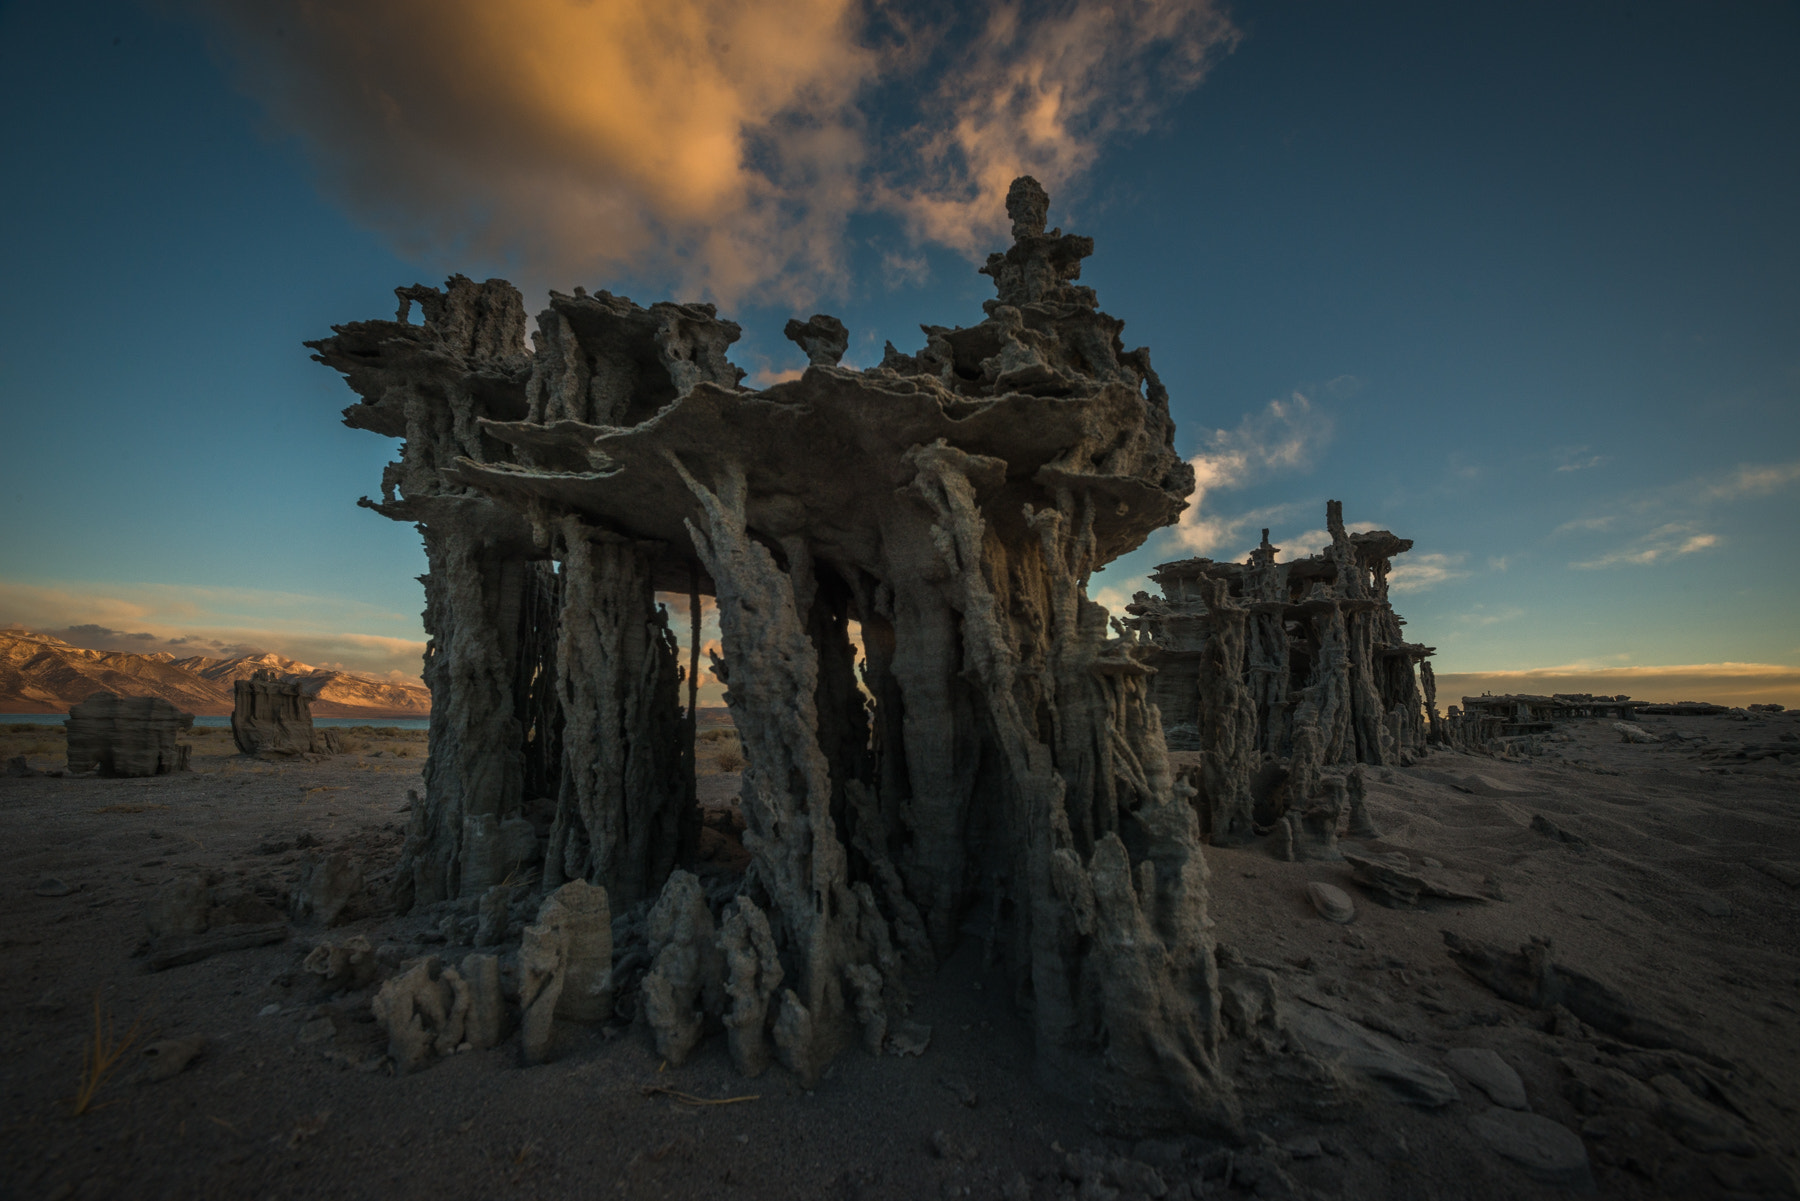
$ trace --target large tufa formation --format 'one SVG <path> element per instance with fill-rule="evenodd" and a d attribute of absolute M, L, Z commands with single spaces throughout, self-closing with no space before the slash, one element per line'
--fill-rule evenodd
<path fill-rule="evenodd" d="M 188 770 L 190 747 L 177 742 L 178 735 L 192 728 L 194 716 L 157 697 L 122 697 L 109 692 L 98 692 L 71 708 L 66 722 L 67 766 L 70 772 L 96 771 L 104 777 L 143 777 Z"/>
<path fill-rule="evenodd" d="M 656 895 L 642 1004 L 673 1057 L 703 1029 L 726 1027 L 737 1063 L 753 1073 L 773 1055 L 810 1080 L 843 1045 L 919 1045 L 903 978 L 949 954 L 966 919 L 979 920 L 1011 969 L 1016 998 L 1031 1013 L 1044 1080 L 1097 1098 L 1116 1124 L 1138 1126 L 1230 1119 L 1233 1103 L 1217 1072 L 1218 1000 L 1197 815 L 1172 777 L 1142 649 L 1108 633 L 1106 611 L 1086 598 L 1088 575 L 1175 519 L 1194 481 L 1175 449 L 1167 396 L 1143 349 L 1129 350 L 1078 275 L 1093 241 L 1045 229 L 1048 196 L 1025 177 L 1008 194 L 1015 244 L 987 261 L 999 295 L 972 328 L 924 327 L 926 346 L 862 371 L 837 366 L 847 333 L 824 315 L 788 328 L 812 362 L 800 379 L 751 392 L 723 354 L 739 330 L 703 305 L 636 305 L 608 294 L 553 294 L 527 357 L 518 294 L 502 281 L 403 290 L 427 321 L 357 323 L 314 345 L 365 399 L 346 420 L 408 440 L 377 510 L 422 524 L 429 554 L 427 680 L 434 694 L 431 773 L 406 851 L 403 902 L 475 896 L 498 879 L 479 848 L 510 822 L 535 822 L 545 887 L 579 879 L 605 887 L 616 910 Z M 716 598 L 725 652 L 716 667 L 747 755 L 742 801 L 749 871 L 722 894 L 673 869 L 693 817 L 691 667 L 684 709 L 677 640 L 653 596 L 658 589 Z M 550 745 L 561 749 L 539 794 L 524 760 Z"/>
<path fill-rule="evenodd" d="M 1361 778 L 1354 765 L 1410 763 L 1439 734 L 1434 681 L 1428 659 L 1434 648 L 1406 641 L 1387 593 L 1392 559 L 1414 544 L 1385 530 L 1349 534 L 1344 527 L 1340 502 L 1329 501 L 1326 516 L 1332 543 L 1322 554 L 1280 563 L 1266 531 L 1244 564 L 1199 558 L 1163 564 L 1152 575 L 1163 595 L 1136 594 L 1124 625 L 1137 638 L 1144 661 L 1157 669 L 1151 693 L 1162 715 L 1168 743 L 1192 778 L 1207 833 L 1215 841 L 1238 840 L 1295 816 L 1283 837 L 1311 841 L 1321 857 L 1335 857 L 1324 831 L 1344 811 L 1359 823 Z"/>

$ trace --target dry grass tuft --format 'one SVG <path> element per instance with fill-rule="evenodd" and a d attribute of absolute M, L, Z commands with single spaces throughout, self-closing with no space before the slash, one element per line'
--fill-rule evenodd
<path fill-rule="evenodd" d="M 96 989 L 94 997 L 94 1024 L 91 1043 L 83 1048 L 82 1065 L 77 1092 L 73 1100 L 73 1116 L 79 1116 L 96 1108 L 94 1099 L 123 1056 L 137 1040 L 141 1031 L 141 1019 L 133 1022 L 121 1038 L 114 1040 L 112 1018 L 105 1012 L 100 991 Z"/>

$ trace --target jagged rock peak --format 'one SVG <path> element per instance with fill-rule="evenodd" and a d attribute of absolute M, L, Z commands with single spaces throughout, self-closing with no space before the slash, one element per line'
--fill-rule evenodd
<path fill-rule="evenodd" d="M 807 353 L 810 365 L 837 366 L 848 347 L 848 329 L 839 319 L 825 314 L 815 314 L 805 322 L 790 318 L 784 329 L 784 336 L 798 345 Z"/>
<path fill-rule="evenodd" d="M 1059 228 L 1047 231 L 1049 196 L 1032 176 L 1021 176 L 1013 182 L 1006 199 L 1015 244 L 1003 253 L 991 253 L 981 272 L 994 278 L 998 297 L 983 306 L 991 316 L 998 306 L 1046 305 L 1055 308 L 1095 308 L 1098 300 L 1093 289 L 1072 283 L 1080 277 L 1081 261 L 1095 251 L 1092 237 L 1062 234 Z"/>
<path fill-rule="evenodd" d="M 399 302 L 395 321 L 407 325 L 412 304 L 417 303 L 423 315 L 425 332 L 451 353 L 476 359 L 501 361 L 519 358 L 525 352 L 525 316 L 522 294 L 505 279 L 491 279 L 479 284 L 460 273 L 450 276 L 442 290 L 421 284 L 394 289 Z"/>

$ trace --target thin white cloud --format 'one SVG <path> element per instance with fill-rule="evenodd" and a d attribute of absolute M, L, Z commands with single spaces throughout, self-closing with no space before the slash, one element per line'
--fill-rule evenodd
<path fill-rule="evenodd" d="M 1508 622 L 1524 615 L 1526 610 L 1518 606 L 1508 605 L 1490 610 L 1484 605 L 1477 604 L 1467 613 L 1459 615 L 1455 620 L 1462 625 L 1482 627 Z"/>
<path fill-rule="evenodd" d="M 1770 464 L 1742 464 L 1726 476 L 1699 482 L 1702 499 L 1726 501 L 1749 497 L 1770 495 L 1800 480 L 1800 458 L 1786 463 Z"/>
<path fill-rule="evenodd" d="M 1591 559 L 1572 561 L 1569 566 L 1576 569 L 1592 570 L 1618 566 L 1650 566 L 1712 548 L 1721 541 L 1717 535 L 1702 531 L 1693 523 L 1667 523 L 1628 543 Z"/>
<path fill-rule="evenodd" d="M 1389 588 L 1392 593 L 1407 593 L 1424 591 L 1443 583 L 1468 578 L 1472 573 L 1460 567 L 1467 554 L 1424 553 L 1420 554 L 1408 554 L 1396 561 L 1389 577 Z"/>
<path fill-rule="evenodd" d="M 921 287 L 931 278 L 928 260 L 922 252 L 915 251 L 910 253 L 897 250 L 888 250 L 881 255 L 882 282 L 885 289 L 894 290 L 905 287 Z"/>
<path fill-rule="evenodd" d="M 1600 515 L 1567 521 L 1556 527 L 1552 534 L 1558 535 L 1581 532 L 1596 532 L 1610 530 L 1617 524 L 1618 519 L 1616 515 Z"/>
<path fill-rule="evenodd" d="M 1589 469 L 1602 465 L 1607 461 L 1607 456 L 1592 455 L 1577 458 L 1559 465 L 1554 469 L 1558 472 L 1572 472 Z"/>
<path fill-rule="evenodd" d="M 1289 398 L 1271 400 L 1261 411 L 1244 415 L 1233 430 L 1215 429 L 1205 436 L 1202 450 L 1190 459 L 1196 478 L 1196 490 L 1174 533 L 1180 545 L 1202 556 L 1236 541 L 1243 531 L 1280 518 L 1294 509 L 1286 505 L 1233 515 L 1216 512 L 1208 502 L 1209 494 L 1240 488 L 1270 475 L 1306 469 L 1330 439 L 1334 430 L 1330 415 L 1317 409 L 1306 395 L 1296 390 Z"/>
<path fill-rule="evenodd" d="M 1626 540 L 1569 562 L 1571 569 L 1588 570 L 1664 564 L 1720 546 L 1722 539 L 1712 528 L 1711 510 L 1734 502 L 1773 495 L 1800 483 L 1800 459 L 1776 463 L 1743 463 L 1723 473 L 1693 477 L 1675 483 L 1629 493 L 1614 500 L 1608 510 L 1563 522 L 1552 531 L 1552 538 L 1619 531 Z"/>

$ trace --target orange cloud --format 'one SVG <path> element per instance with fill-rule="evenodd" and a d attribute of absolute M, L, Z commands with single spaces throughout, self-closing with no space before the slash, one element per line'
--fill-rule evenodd
<path fill-rule="evenodd" d="M 728 302 L 762 288 L 794 301 L 841 281 L 845 223 L 854 211 L 884 208 L 900 212 L 916 235 L 965 250 L 988 247 L 1002 218 L 1000 200 L 1012 176 L 1029 169 L 1054 187 L 1088 169 L 1109 137 L 1144 128 L 1162 107 L 1199 82 L 1213 50 L 1236 40 L 1228 19 L 1204 0 L 1068 0 L 1056 6 L 997 5 L 967 51 L 939 53 L 952 31 L 916 21 L 879 0 L 605 0 L 276 0 L 254 5 L 188 0 L 210 16 L 245 88 L 308 145 L 329 191 L 409 253 L 466 265 L 468 258 L 509 261 L 563 286 L 632 271 Z M 898 91 L 920 96 L 910 122 L 873 134 L 868 108 Z"/>

